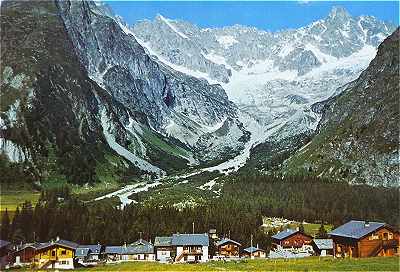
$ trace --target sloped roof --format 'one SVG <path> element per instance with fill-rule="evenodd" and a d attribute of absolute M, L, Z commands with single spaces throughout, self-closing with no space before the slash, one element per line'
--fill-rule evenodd
<path fill-rule="evenodd" d="M 176 246 L 195 245 L 208 246 L 209 244 L 209 238 L 207 234 L 173 234 L 171 242 L 172 245 Z"/>
<path fill-rule="evenodd" d="M 107 246 L 105 249 L 105 253 L 108 254 L 122 254 L 126 255 L 135 254 L 149 254 L 154 253 L 154 249 L 153 245 L 149 244 L 150 245 L 125 246 Z"/>
<path fill-rule="evenodd" d="M 139 240 L 131 244 L 130 246 L 135 253 L 140 254 L 148 253 L 149 254 L 154 253 L 154 246 L 149 242 L 145 240 L 141 239 L 139 239 Z"/>
<path fill-rule="evenodd" d="M 105 249 L 105 253 L 108 254 L 126 254 L 127 252 L 127 247 L 123 246 L 106 246 Z"/>
<path fill-rule="evenodd" d="M 136 241 L 135 242 L 130 244 L 130 246 L 134 246 L 143 245 L 147 246 L 152 245 L 151 243 L 145 240 L 141 239 L 140 239 Z"/>
<path fill-rule="evenodd" d="M 59 239 L 59 240 L 42 243 L 36 248 L 38 249 L 42 249 L 55 245 L 63 246 L 68 248 L 73 249 L 75 250 L 79 245 L 76 243 L 71 241 Z"/>
<path fill-rule="evenodd" d="M 240 243 L 230 239 L 226 238 L 223 239 L 216 243 L 217 246 L 219 246 L 229 243 L 237 244 L 235 245 L 241 246 L 241 244 Z"/>
<path fill-rule="evenodd" d="M 286 238 L 292 235 L 298 233 L 296 232 L 300 232 L 297 230 L 289 229 L 285 229 L 287 230 L 284 230 L 272 236 L 272 238 L 279 240 L 285 239 Z"/>
<path fill-rule="evenodd" d="M 326 250 L 333 249 L 333 240 L 331 239 L 315 239 L 313 240 L 318 249 L 322 250 Z"/>
<path fill-rule="evenodd" d="M 156 237 L 154 242 L 154 246 L 161 246 L 159 247 L 166 246 L 171 246 L 172 238 L 173 237 Z"/>
<path fill-rule="evenodd" d="M 386 225 L 385 223 L 377 222 L 369 222 L 366 226 L 366 221 L 362 221 L 352 220 L 327 233 L 334 236 L 349 237 L 347 238 L 359 239 L 369 234 Z"/>
<path fill-rule="evenodd" d="M 75 255 L 77 257 L 85 257 L 89 255 L 90 249 L 88 248 L 79 248 L 79 246 L 76 250 Z"/>
<path fill-rule="evenodd" d="M 90 254 L 99 254 L 101 252 L 101 248 L 102 246 L 98 244 L 93 244 L 95 245 L 79 245 L 77 249 L 78 250 L 84 248 L 86 248 L 90 250 Z"/>
<path fill-rule="evenodd" d="M 0 240 L 0 248 L 6 247 L 7 246 L 11 244 L 9 241 L 4 240 Z"/>
<path fill-rule="evenodd" d="M 253 247 L 247 247 L 249 248 L 245 248 L 244 251 L 248 253 L 253 253 L 258 251 L 262 251 L 264 252 L 265 250 L 259 248 Z"/>
<path fill-rule="evenodd" d="M 18 252 L 25 249 L 30 248 L 36 249 L 41 246 L 41 243 L 37 242 L 35 243 L 26 243 L 21 245 L 17 245 L 15 251 L 16 254 Z"/>

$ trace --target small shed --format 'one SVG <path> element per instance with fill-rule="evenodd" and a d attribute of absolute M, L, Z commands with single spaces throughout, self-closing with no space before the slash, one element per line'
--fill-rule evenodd
<path fill-rule="evenodd" d="M 314 239 L 312 244 L 313 246 L 314 251 L 317 256 L 322 256 L 333 255 L 333 240 L 331 239 Z"/>
<path fill-rule="evenodd" d="M 243 251 L 243 255 L 246 257 L 251 257 L 253 256 L 255 258 L 266 258 L 266 251 L 262 249 L 261 250 L 258 246 L 256 247 L 252 246 L 254 247 L 249 247 L 244 249 Z"/>

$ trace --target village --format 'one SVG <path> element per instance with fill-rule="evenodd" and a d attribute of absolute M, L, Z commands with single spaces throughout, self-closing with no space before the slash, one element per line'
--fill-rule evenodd
<path fill-rule="evenodd" d="M 351 220 L 327 233 L 327 237 L 322 239 L 314 237 L 297 228 L 285 228 L 272 236 L 272 248 L 268 250 L 260 248 L 257 244 L 253 244 L 253 236 L 249 237 L 249 243 L 244 245 L 234 240 L 234 237 L 220 237 L 215 229 L 210 229 L 208 233 L 194 233 L 194 225 L 192 233 L 175 233 L 170 236 L 158 236 L 152 241 L 147 241 L 141 238 L 139 240 L 121 245 L 103 245 L 99 244 L 81 245 L 71 241 L 64 240 L 59 237 L 47 242 L 36 242 L 21 244 L 15 244 L 0 239 L 0 247 L 1 269 L 9 269 L 25 267 L 31 269 L 71 269 L 113 264 L 132 261 L 170 263 L 204 263 L 210 261 L 234 262 L 244 259 L 289 259 L 304 258 L 315 256 L 338 258 L 356 258 L 394 256 L 399 256 L 400 250 L 400 232 L 384 222 L 375 222 Z"/>

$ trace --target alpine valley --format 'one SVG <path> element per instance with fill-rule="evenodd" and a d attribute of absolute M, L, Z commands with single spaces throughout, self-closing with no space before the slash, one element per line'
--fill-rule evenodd
<path fill-rule="evenodd" d="M 332 179 L 347 184 L 364 184 L 380 187 L 399 187 L 399 30 L 396 26 L 371 16 L 354 17 L 341 7 L 334 7 L 326 17 L 301 28 L 274 32 L 238 25 L 216 28 L 201 28 L 189 22 L 169 19 L 161 15 L 129 25 L 106 4 L 99 1 L 2 1 L 1 8 L 0 178 L 2 186 L 11 188 L 16 184 L 28 184 L 35 189 L 57 184 L 83 185 L 89 191 L 100 184 L 119 184 L 95 199 L 101 200 L 118 196 L 123 205 L 149 197 L 143 194 L 135 199 L 134 195 L 148 190 L 166 196 L 182 190 L 186 204 L 192 201 L 187 194 L 197 190 L 200 197 L 220 197 L 223 184 L 236 176 L 255 174 L 284 177 L 303 176 Z M 181 198 L 172 204 L 183 205 Z"/>

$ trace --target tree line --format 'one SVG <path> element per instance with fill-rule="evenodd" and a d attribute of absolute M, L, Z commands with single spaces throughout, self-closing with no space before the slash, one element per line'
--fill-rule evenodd
<path fill-rule="evenodd" d="M 337 226 L 351 219 L 383 221 L 398 227 L 399 223 L 396 216 L 399 204 L 398 189 L 378 188 L 363 185 L 355 186 L 308 177 L 237 176 L 226 178 L 222 196 L 202 205 L 180 209 L 171 206 L 165 207 L 156 207 L 132 204 L 122 210 L 117 208 L 112 201 L 84 203 L 71 194 L 68 187 L 47 191 L 43 191 L 37 204 L 33 207 L 29 201 L 16 210 L 14 217 L 11 221 L 7 212 L 3 214 L 1 225 L 1 239 L 17 242 L 47 241 L 58 236 L 82 244 L 99 243 L 107 245 L 120 245 L 135 241 L 140 237 L 154 241 L 155 236 L 169 236 L 173 233 L 192 233 L 193 222 L 197 233 L 206 233 L 211 229 L 216 229 L 220 236 L 228 236 L 248 247 L 253 234 L 253 242 L 263 248 L 269 248 L 271 244 L 271 236 L 281 229 L 272 229 L 266 232 L 261 228 L 263 216 L 282 217 L 298 221 L 317 222 L 321 224 L 318 237 L 326 237 L 325 222 Z"/>

